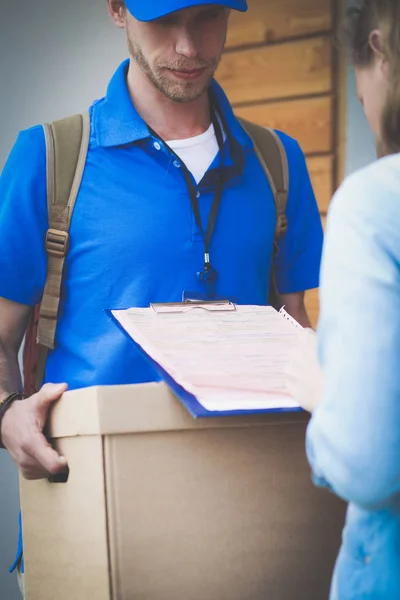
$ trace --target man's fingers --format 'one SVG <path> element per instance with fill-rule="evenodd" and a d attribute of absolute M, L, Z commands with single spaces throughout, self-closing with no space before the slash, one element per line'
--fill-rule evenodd
<path fill-rule="evenodd" d="M 31 457 L 37 461 L 44 469 L 48 474 L 55 475 L 66 471 L 68 464 L 66 458 L 59 455 L 50 445 L 42 434 L 38 433 L 34 435 L 29 453 Z"/>
<path fill-rule="evenodd" d="M 38 480 L 48 478 L 49 474 L 37 461 L 30 457 L 26 456 L 19 466 L 20 474 L 27 480 Z"/>
<path fill-rule="evenodd" d="M 67 389 L 68 385 L 64 383 L 60 384 L 53 384 L 49 383 L 44 385 L 41 390 L 37 394 L 37 399 L 41 407 L 46 408 L 50 408 L 51 404 L 60 399 L 60 398 Z"/>

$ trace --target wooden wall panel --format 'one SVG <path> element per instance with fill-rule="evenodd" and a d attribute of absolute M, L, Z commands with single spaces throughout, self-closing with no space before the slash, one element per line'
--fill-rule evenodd
<path fill-rule="evenodd" d="M 232 103 L 236 104 L 306 95 L 325 93 L 331 91 L 332 83 L 332 45 L 329 36 L 323 36 L 280 45 L 268 46 L 242 51 L 236 51 L 224 55 L 217 77 Z"/>
<path fill-rule="evenodd" d="M 315 328 L 317 325 L 319 314 L 319 290 L 317 289 L 307 291 L 305 300 L 305 304 L 307 312 L 311 322 L 312 327 Z"/>
<path fill-rule="evenodd" d="M 296 139 L 300 144 L 305 154 L 314 153 L 327 153 L 332 151 L 332 126 L 331 122 L 332 110 L 332 100 L 330 96 L 279 102 L 273 102 L 237 108 L 235 112 L 239 116 L 264 126 L 280 130 Z"/>
<path fill-rule="evenodd" d="M 316 197 L 320 211 L 323 215 L 326 213 L 333 194 L 333 188 L 334 174 L 333 170 L 334 166 L 334 160 L 333 156 L 316 156 L 307 158 L 307 164 Z"/>
<path fill-rule="evenodd" d="M 332 26 L 331 0 L 248 0 L 249 10 L 245 14 L 232 11 L 227 44 L 230 47 L 256 43 L 269 42 L 294 37 L 328 31 Z"/>
<path fill-rule="evenodd" d="M 314 289 L 306 292 L 305 305 L 313 327 L 314 328 L 316 327 L 318 320 L 320 307 L 319 298 L 319 289 Z M 322 224 L 325 231 L 326 225 L 326 217 L 322 217 Z"/>
<path fill-rule="evenodd" d="M 331 32 L 335 29 L 334 16 L 334 0 L 248 0 L 250 10 L 245 14 L 232 11 L 226 49 L 217 77 L 235 108 L 236 115 L 257 123 L 283 131 L 297 140 L 306 155 L 311 179 L 324 225 L 326 213 L 334 191 L 337 160 L 334 135 L 336 130 L 335 99 L 337 91 L 334 84 L 336 76 Z M 314 327 L 317 322 L 319 311 L 318 290 L 311 290 L 306 295 L 306 305 Z"/>

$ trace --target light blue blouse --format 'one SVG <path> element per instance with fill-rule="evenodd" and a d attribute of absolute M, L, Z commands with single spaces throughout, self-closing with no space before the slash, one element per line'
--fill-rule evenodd
<path fill-rule="evenodd" d="M 350 503 L 342 546 L 335 571 L 331 595 L 331 600 L 400 600 L 400 154 L 379 161 L 348 178 L 336 194 L 332 203 L 327 228 L 321 280 L 321 313 L 318 331 L 319 356 L 326 376 L 325 398 L 313 415 L 307 434 L 307 451 L 317 485 L 327 486 Z"/>

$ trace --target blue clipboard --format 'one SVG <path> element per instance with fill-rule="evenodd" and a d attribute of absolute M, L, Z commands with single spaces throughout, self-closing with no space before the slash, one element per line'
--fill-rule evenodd
<path fill-rule="evenodd" d="M 198 401 L 196 397 L 185 389 L 170 376 L 161 365 L 152 359 L 143 349 L 126 331 L 112 313 L 111 309 L 106 311 L 108 315 L 114 323 L 130 341 L 135 345 L 142 355 L 157 373 L 160 377 L 170 388 L 194 419 L 207 418 L 241 416 L 245 416 L 280 413 L 295 413 L 304 412 L 301 407 L 288 407 L 268 409 L 237 410 L 229 411 L 209 411 Z M 169 303 L 168 306 L 180 306 L 187 303 Z"/>

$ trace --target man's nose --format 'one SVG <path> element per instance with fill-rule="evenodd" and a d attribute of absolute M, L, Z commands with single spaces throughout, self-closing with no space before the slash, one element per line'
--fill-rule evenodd
<path fill-rule="evenodd" d="M 201 41 L 200 37 L 199 32 L 196 32 L 194 27 L 182 27 L 179 31 L 175 49 L 177 54 L 184 56 L 188 58 L 195 58 L 199 56 L 201 48 Z"/>

